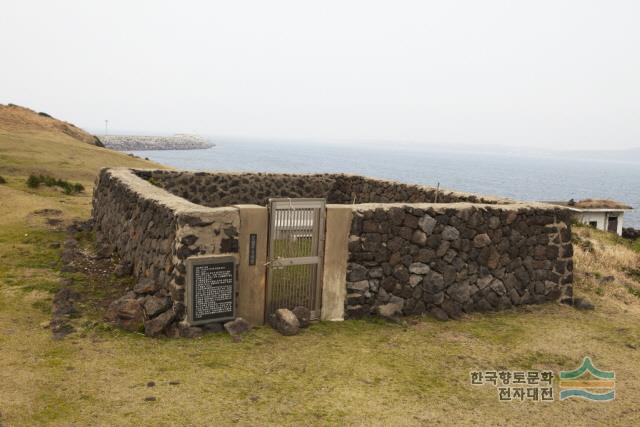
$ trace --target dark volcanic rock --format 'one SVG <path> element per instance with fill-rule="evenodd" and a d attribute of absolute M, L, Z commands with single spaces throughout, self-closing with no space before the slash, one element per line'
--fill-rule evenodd
<path fill-rule="evenodd" d="M 305 328 L 309 326 L 311 321 L 311 313 L 309 309 L 305 307 L 301 306 L 296 306 L 292 311 L 297 318 L 299 323 L 300 328 Z"/>
<path fill-rule="evenodd" d="M 163 313 L 152 319 L 144 321 L 144 326 L 145 336 L 156 337 L 163 333 L 165 329 L 175 318 L 175 314 L 172 310 L 168 310 Z"/>
<path fill-rule="evenodd" d="M 245 333 L 251 329 L 251 325 L 247 321 L 240 317 L 238 317 L 234 320 L 226 323 L 224 325 L 225 330 L 231 335 L 239 335 Z"/>
<path fill-rule="evenodd" d="M 282 308 L 275 311 L 271 319 L 271 324 L 273 327 L 275 329 L 283 335 L 288 336 L 295 335 L 299 332 L 300 324 L 295 314 L 290 310 Z"/>

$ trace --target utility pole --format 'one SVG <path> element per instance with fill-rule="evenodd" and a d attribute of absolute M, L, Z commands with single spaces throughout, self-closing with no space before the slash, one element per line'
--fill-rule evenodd
<path fill-rule="evenodd" d="M 108 120 L 105 120 L 105 136 L 109 135 L 108 134 Z"/>

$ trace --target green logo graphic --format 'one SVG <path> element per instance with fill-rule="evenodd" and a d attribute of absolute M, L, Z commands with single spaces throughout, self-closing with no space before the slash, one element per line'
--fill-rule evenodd
<path fill-rule="evenodd" d="M 589 357 L 585 357 L 580 367 L 571 371 L 560 371 L 559 378 L 560 396 L 560 400 L 572 398 L 580 398 L 588 400 L 601 402 L 614 400 L 615 396 L 615 372 L 602 371 L 596 368 Z"/>

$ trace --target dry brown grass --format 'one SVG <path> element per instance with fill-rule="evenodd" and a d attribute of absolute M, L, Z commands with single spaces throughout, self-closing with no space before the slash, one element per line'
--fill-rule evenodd
<path fill-rule="evenodd" d="M 42 115 L 30 109 L 15 105 L 4 105 L 0 104 L 0 129 L 7 131 L 32 132 L 51 132 L 64 134 L 82 142 L 94 145 L 95 141 L 94 136 L 73 125 L 73 124 Z"/>
<path fill-rule="evenodd" d="M 576 276 L 578 283 L 578 289 L 594 293 L 595 298 L 602 297 L 607 299 L 608 303 L 613 304 L 619 309 L 640 313 L 640 256 L 640 252 L 626 241 L 613 234 L 597 230 L 590 227 L 579 226 L 574 228 L 574 261 L 577 267 Z"/>
<path fill-rule="evenodd" d="M 597 271 L 611 273 L 640 266 L 640 254 L 629 246 L 622 244 L 623 241 L 605 232 L 600 231 L 590 227 L 574 227 L 574 234 L 576 242 L 575 258 L 575 262 L 579 264 L 584 271 Z M 615 243 L 620 241 L 620 245 Z"/>
<path fill-rule="evenodd" d="M 73 321 L 77 332 L 60 341 L 52 341 L 50 331 L 39 325 L 50 319 L 52 292 L 59 287 L 58 252 L 49 243 L 62 241 L 66 235 L 46 227 L 32 213 L 35 209 L 52 208 L 63 210 L 63 217 L 88 216 L 90 196 L 67 196 L 49 189 L 28 190 L 22 180 L 31 168 L 65 179 L 90 183 L 100 164 L 144 165 L 141 161 L 57 136 L 36 135 L 31 139 L 14 133 L 0 136 L 0 167 L 15 172 L 0 190 L 3 203 L 0 209 L 0 424 L 9 426 L 198 425 L 640 425 L 637 397 L 640 393 L 640 302 L 617 279 L 633 280 L 620 270 L 638 261 L 630 249 L 606 234 L 575 228 L 581 238 L 592 240 L 595 253 L 576 248 L 576 295 L 594 300 L 597 310 L 585 313 L 559 303 L 525 307 L 503 313 L 470 315 L 461 320 L 442 323 L 421 316 L 405 325 L 370 320 L 315 324 L 296 337 L 282 337 L 267 327 L 253 330 L 238 344 L 222 333 L 195 340 L 150 339 L 104 326 L 89 308 Z M 476 369 L 575 369 L 588 354 L 599 368 L 617 372 L 617 400 L 606 405 L 576 400 L 548 403 L 501 403 L 493 386 L 470 386 L 469 372 Z M 615 275 L 615 281 L 602 286 L 594 273 Z M 17 143 L 34 149 L 30 154 L 19 153 Z M 82 286 L 87 279 L 76 272 L 75 279 Z M 157 401 L 145 401 L 146 396 L 155 396 Z M 154 380 L 155 388 L 145 385 Z"/>
<path fill-rule="evenodd" d="M 6 425 L 300 425 L 426 425 L 511 425 L 515 424 L 538 425 L 636 425 L 640 420 L 636 397 L 640 392 L 640 372 L 637 365 L 640 349 L 640 300 L 627 293 L 597 292 L 596 277 L 584 275 L 596 271 L 624 277 L 616 268 L 630 266 L 637 256 L 608 235 L 577 227 L 576 235 L 592 241 L 596 251 L 587 253 L 576 245 L 576 294 L 596 302 L 596 311 L 582 312 L 560 304 L 532 306 L 495 314 L 475 314 L 458 321 L 443 323 L 419 316 L 406 325 L 390 324 L 374 320 L 316 324 L 296 337 L 282 337 L 267 327 L 253 330 L 238 344 L 225 335 L 212 335 L 196 340 L 155 340 L 105 327 L 90 310 L 73 321 L 78 331 L 61 341 L 52 341 L 49 331 L 39 325 L 50 318 L 51 290 L 56 289 L 59 272 L 50 264 L 57 259 L 57 251 L 49 248 L 49 242 L 63 240 L 64 234 L 22 223 L 0 225 L 0 373 L 0 413 Z M 500 403 L 495 388 L 470 386 L 469 372 L 476 369 L 565 370 L 576 368 L 587 354 L 599 367 L 617 372 L 617 400 L 604 405 L 584 401 Z M 606 286 L 624 291 L 618 280 Z M 144 401 L 149 395 L 157 398 L 154 402 Z M 154 380 L 155 388 L 145 385 Z"/>
<path fill-rule="evenodd" d="M 575 202 L 574 207 L 579 208 L 591 208 L 596 209 L 600 208 L 621 209 L 631 209 L 631 206 L 620 203 L 612 200 L 604 199 L 586 199 Z"/>

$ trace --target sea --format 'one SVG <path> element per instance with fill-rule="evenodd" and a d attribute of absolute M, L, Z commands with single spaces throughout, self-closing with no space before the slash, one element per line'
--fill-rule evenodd
<path fill-rule="evenodd" d="M 503 196 L 525 201 L 562 200 L 592 198 L 612 199 L 633 206 L 633 210 L 624 214 L 624 226 L 640 228 L 640 158 L 619 159 L 599 158 L 595 156 L 584 158 L 568 153 L 529 150 L 525 152 L 501 150 L 446 149 L 441 147 L 349 144 L 330 144 L 313 142 L 285 143 L 270 141 L 236 140 L 216 140 L 215 147 L 204 150 L 158 150 L 130 152 L 179 169 L 210 171 L 248 171 L 294 173 L 350 173 L 411 183 L 435 186 L 439 184 L 441 188 L 490 195 Z"/>

